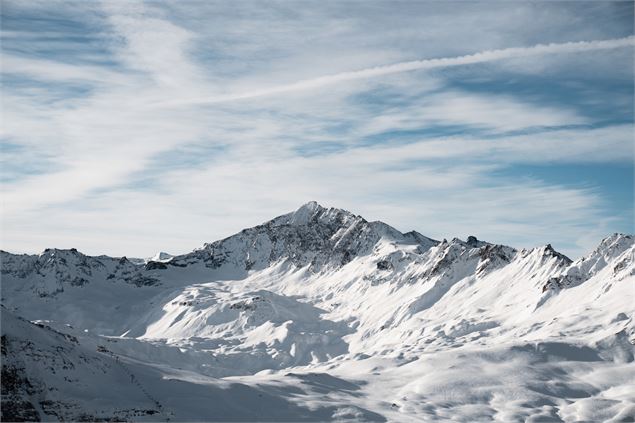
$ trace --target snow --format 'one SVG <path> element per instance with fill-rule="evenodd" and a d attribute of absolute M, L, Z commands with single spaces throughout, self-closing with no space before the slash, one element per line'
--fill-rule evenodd
<path fill-rule="evenodd" d="M 573 262 L 547 245 L 524 251 L 475 239 L 437 242 L 413 231 L 403 234 L 383 222 L 371 222 L 340 209 L 327 209 L 312 201 L 296 211 L 180 256 L 159 255 L 143 262 L 107 257 L 88 257 L 74 250 L 47 250 L 39 256 L 20 256 L 2 252 L 2 333 L 9 347 L 3 361 L 21 372 L 36 389 L 16 388 L 13 405 L 29 403 L 42 419 L 78 419 L 81 413 L 98 418 L 123 418 L 131 420 L 271 420 L 522 421 L 553 420 L 620 421 L 635 419 L 635 323 L 635 242 L 632 235 L 615 234 L 605 238 L 591 254 Z M 61 347 L 63 362 L 54 355 Z"/>
<path fill-rule="evenodd" d="M 146 263 L 151 261 L 156 262 L 167 262 L 171 260 L 174 256 L 168 253 L 164 252 L 159 252 L 150 258 L 145 260 Z"/>

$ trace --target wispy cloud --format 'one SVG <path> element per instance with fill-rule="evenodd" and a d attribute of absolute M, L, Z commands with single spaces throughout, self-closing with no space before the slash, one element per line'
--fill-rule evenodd
<path fill-rule="evenodd" d="M 181 104 L 209 104 L 240 100 L 285 93 L 294 91 L 315 89 L 327 85 L 368 78 L 379 77 L 396 73 L 475 64 L 530 56 L 553 54 L 579 53 L 589 51 L 631 47 L 635 47 L 635 36 L 630 36 L 618 39 L 542 44 L 529 47 L 517 47 L 485 51 L 463 56 L 438 58 L 410 61 L 329 75 L 296 82 L 248 92 L 224 95 L 208 98 L 194 98 L 158 103 L 162 106 L 175 106 Z"/>
<path fill-rule="evenodd" d="M 492 241 L 528 246 L 550 241 L 575 256 L 591 246 L 590 235 L 628 228 L 627 214 L 610 202 L 593 179 L 580 186 L 555 182 L 540 174 L 522 178 L 500 177 L 501 171 L 523 164 L 595 163 L 605 167 L 633 162 L 632 117 L 618 111 L 632 103 L 632 63 L 633 31 L 611 8 L 549 4 L 549 16 L 528 4 L 509 4 L 486 13 L 468 3 L 462 10 L 436 3 L 409 4 L 416 11 L 396 10 L 388 3 L 370 3 L 353 15 L 345 6 L 311 4 L 299 11 L 281 4 L 242 3 L 239 7 L 189 2 L 9 3 L 3 18 L 3 155 L 2 194 L 2 249 L 36 251 L 46 246 L 73 246 L 94 253 L 151 255 L 157 249 L 180 252 L 262 221 L 313 199 L 437 237 L 464 236 L 469 232 Z M 549 81 L 521 68 L 529 60 L 551 76 Z M 72 38 L 89 30 L 90 48 L 79 48 Z M 627 67 L 594 58 L 609 53 Z M 580 57 L 586 57 L 593 67 L 577 66 Z M 612 24 L 596 28 L 597 17 Z M 456 31 L 441 30 L 450 23 Z"/>

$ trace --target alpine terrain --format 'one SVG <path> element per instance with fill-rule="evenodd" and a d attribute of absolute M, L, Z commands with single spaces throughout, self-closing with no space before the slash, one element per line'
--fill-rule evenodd
<path fill-rule="evenodd" d="M 602 240 L 594 251 L 574 262 L 548 245 L 522 250 L 481 241 L 475 237 L 437 241 L 415 232 L 402 233 L 385 223 L 368 221 L 349 212 L 309 202 L 293 212 L 180 256 L 160 253 L 150 259 L 85 255 L 76 250 L 47 249 L 37 256 L 1 252 L 2 292 L 2 420 L 117 421 L 507 421 L 635 421 L 635 241 L 633 235 L 613 234 Z"/>

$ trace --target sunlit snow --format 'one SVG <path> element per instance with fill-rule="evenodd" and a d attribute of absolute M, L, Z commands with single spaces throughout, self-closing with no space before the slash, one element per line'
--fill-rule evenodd
<path fill-rule="evenodd" d="M 326 420 L 391 421 L 453 420 L 458 421 L 633 421 L 635 414 L 634 314 L 635 242 L 632 235 L 615 234 L 604 239 L 592 253 L 573 262 L 547 245 L 520 250 L 471 238 L 436 241 L 415 232 L 403 234 L 382 222 L 371 222 L 345 211 L 309 203 L 294 212 L 178 257 L 162 253 L 148 260 L 86 256 L 75 250 L 47 250 L 35 257 L 2 252 L 2 306 L 3 415 L 51 420 L 116 419 L 140 421 L 263 421 L 322 421 Z"/>

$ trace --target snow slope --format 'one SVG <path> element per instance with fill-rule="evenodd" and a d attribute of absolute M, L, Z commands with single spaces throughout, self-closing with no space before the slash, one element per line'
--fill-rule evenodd
<path fill-rule="evenodd" d="M 414 232 L 404 234 L 381 222 L 370 222 L 344 210 L 322 207 L 313 201 L 288 214 L 180 256 L 158 256 L 148 261 L 86 256 L 74 250 L 47 250 L 38 256 L 20 256 L 2 252 L 2 334 L 12 339 L 32 339 L 22 335 L 33 330 L 33 342 L 45 351 L 78 340 L 72 347 L 99 363 L 124 363 L 160 407 L 149 405 L 142 392 L 122 399 L 109 391 L 137 389 L 117 375 L 119 365 L 97 377 L 87 369 L 61 383 L 58 362 L 47 366 L 19 350 L 8 350 L 6 363 L 17 363 L 33 387 L 56 386 L 59 398 L 43 389 L 34 394 L 24 387 L 10 395 L 14 404 L 30 404 L 40 418 L 56 419 L 41 403 L 71 399 L 73 406 L 64 406 L 64 419 L 78 419 L 81 413 L 100 418 L 200 420 L 392 420 L 523 421 L 546 420 L 633 421 L 635 417 L 635 365 L 633 361 L 635 332 L 635 241 L 631 235 L 615 234 L 605 238 L 591 254 L 573 262 L 548 245 L 523 251 L 470 238 L 436 241 Z M 84 400 L 74 385 L 94 383 L 111 387 L 98 403 Z M 72 354 L 67 360 L 77 366 L 91 366 Z M 48 328 L 35 327 L 21 318 L 39 322 Z M 179 399 L 184 391 L 191 392 L 188 402 Z M 3 414 L 8 403 L 3 390 Z"/>

